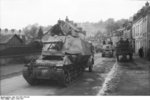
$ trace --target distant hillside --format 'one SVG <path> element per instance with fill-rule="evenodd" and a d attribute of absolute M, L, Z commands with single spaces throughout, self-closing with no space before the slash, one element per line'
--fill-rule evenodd
<path fill-rule="evenodd" d="M 83 23 L 78 23 L 78 26 L 82 27 L 87 33 L 86 32 L 87 36 L 93 36 L 97 34 L 98 32 L 101 33 L 110 33 L 115 30 L 121 27 L 122 27 L 123 24 L 128 21 L 127 19 L 123 19 L 115 21 L 113 20 L 115 19 L 111 18 L 105 21 L 100 21 L 96 23 L 85 22 Z"/>
<path fill-rule="evenodd" d="M 86 34 L 87 36 L 91 36 L 95 35 L 98 31 L 105 32 L 106 31 L 105 26 L 103 23 L 91 23 L 87 22 L 85 23 L 78 23 L 79 26 L 83 28 L 83 31 L 84 29 L 87 33 Z"/>

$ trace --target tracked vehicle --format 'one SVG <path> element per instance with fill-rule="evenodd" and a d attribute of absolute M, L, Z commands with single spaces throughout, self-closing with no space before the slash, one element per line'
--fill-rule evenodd
<path fill-rule="evenodd" d="M 41 79 L 45 79 L 49 80 L 50 79 L 55 80 L 59 83 L 64 86 L 67 86 L 83 73 L 86 68 L 88 68 L 90 73 L 92 70 L 94 62 L 94 56 L 93 52 L 92 45 L 83 39 L 82 39 L 78 37 L 74 37 L 70 35 L 64 35 L 58 36 L 60 35 L 56 35 L 54 36 L 49 36 L 47 40 L 43 42 L 43 49 L 41 55 L 38 59 L 31 60 L 31 62 L 27 64 L 26 63 L 26 67 L 23 71 L 23 76 L 28 83 L 32 85 L 34 85 L 38 84 Z"/>

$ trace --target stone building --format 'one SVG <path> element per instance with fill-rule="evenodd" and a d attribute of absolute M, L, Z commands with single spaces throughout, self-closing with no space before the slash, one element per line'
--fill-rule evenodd
<path fill-rule="evenodd" d="M 148 2 L 147 2 L 144 7 L 141 8 L 133 17 L 132 32 L 132 36 L 134 40 L 135 44 L 135 53 L 138 53 L 139 48 L 143 47 L 144 53 L 144 57 L 148 56 L 147 55 L 147 52 L 150 47 L 150 7 Z"/>

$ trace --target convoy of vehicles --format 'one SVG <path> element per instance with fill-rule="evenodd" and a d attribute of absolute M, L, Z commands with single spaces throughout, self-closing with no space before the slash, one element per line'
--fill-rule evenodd
<path fill-rule="evenodd" d="M 49 31 L 49 35 L 46 35 L 47 40 L 42 41 L 42 45 L 43 47 L 41 55 L 39 58 L 31 60 L 28 64 L 24 65 L 26 66 L 24 70 L 23 71 L 23 76 L 28 83 L 32 85 L 36 85 L 41 81 L 39 80 L 47 79 L 51 79 L 55 80 L 59 83 L 64 86 L 67 86 L 74 80 L 83 73 L 86 68 L 88 68 L 91 73 L 93 68 L 94 62 L 94 49 L 95 47 L 91 43 L 87 41 L 83 38 L 81 38 L 82 34 L 80 30 L 75 26 L 71 23 L 70 24 L 68 19 L 65 21 L 59 20 L 57 24 L 52 27 Z M 124 57 L 123 58 L 123 59 L 128 58 L 125 56 L 129 55 L 131 61 L 132 59 L 132 49 L 130 43 L 127 41 L 120 40 L 117 44 L 116 48 L 115 49 L 116 53 L 117 61 L 120 61 L 120 56 Z M 113 57 L 113 53 L 114 49 L 112 45 L 113 44 L 104 44 L 98 48 L 102 48 L 101 53 L 102 51 L 102 57 L 107 57 L 105 56 Z"/>

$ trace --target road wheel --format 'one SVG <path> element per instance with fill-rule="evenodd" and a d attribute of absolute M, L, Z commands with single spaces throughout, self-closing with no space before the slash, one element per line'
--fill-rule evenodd
<path fill-rule="evenodd" d="M 31 85 L 36 85 L 40 82 L 38 81 L 40 80 L 33 78 L 32 73 L 30 73 L 28 69 L 24 69 L 23 72 L 23 76 L 27 82 Z"/>

